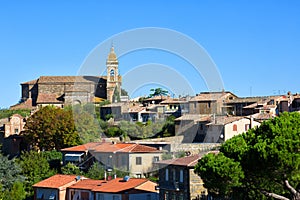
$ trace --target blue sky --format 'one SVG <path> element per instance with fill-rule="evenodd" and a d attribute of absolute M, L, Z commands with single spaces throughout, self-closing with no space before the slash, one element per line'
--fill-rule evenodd
<path fill-rule="evenodd" d="M 223 80 L 225 89 L 233 92 L 239 96 L 248 96 L 271 95 L 290 91 L 294 93 L 300 92 L 300 81 L 298 73 L 300 68 L 300 1 L 266 1 L 233 1 L 216 1 L 212 0 L 180 1 L 85 1 L 9 1 L 2 0 L 0 4 L 0 64 L 1 68 L 0 89 L 0 107 L 5 108 L 18 102 L 21 96 L 20 83 L 34 79 L 42 75 L 76 75 L 84 60 L 97 45 L 114 35 L 127 30 L 146 27 L 158 27 L 170 29 L 180 32 L 192 38 L 204 48 L 217 66 Z M 185 71 L 188 80 L 196 92 L 206 91 L 205 85 L 201 79 L 197 80 L 192 79 L 193 72 L 185 61 L 167 53 L 156 51 L 146 50 L 129 54 L 120 58 L 120 70 L 121 74 L 137 66 L 147 63 L 159 63 L 170 66 L 179 71 Z M 135 92 L 135 95 L 142 95 L 150 89 L 146 87 Z M 116 48 L 118 54 L 118 44 L 114 44 Z M 110 49 L 103 49 L 107 54 Z"/>

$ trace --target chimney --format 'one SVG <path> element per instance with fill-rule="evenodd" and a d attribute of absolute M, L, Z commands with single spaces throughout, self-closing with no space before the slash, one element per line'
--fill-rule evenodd
<path fill-rule="evenodd" d="M 253 128 L 253 116 L 250 116 L 250 129 Z"/>

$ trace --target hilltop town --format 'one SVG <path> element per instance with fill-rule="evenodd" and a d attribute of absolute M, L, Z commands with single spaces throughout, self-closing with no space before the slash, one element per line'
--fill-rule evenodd
<path fill-rule="evenodd" d="M 26 187 L 27 197 L 35 199 L 66 199 L 70 200 L 81 199 L 89 200 L 124 199 L 145 199 L 149 200 L 168 199 L 211 199 L 212 195 L 205 185 L 204 181 L 196 170 L 198 161 L 208 154 L 218 155 L 221 146 L 232 139 L 240 137 L 250 130 L 256 130 L 267 121 L 275 119 L 283 113 L 296 113 L 300 111 L 300 94 L 290 92 L 280 95 L 252 97 L 239 97 L 232 92 L 226 90 L 209 92 L 203 91 L 193 96 L 171 97 L 165 89 L 155 88 L 149 92 L 149 96 L 130 100 L 125 88 L 122 88 L 122 77 L 119 73 L 119 62 L 113 46 L 111 47 L 106 63 L 107 76 L 41 76 L 36 79 L 21 83 L 21 99 L 19 103 L 12 105 L 8 111 L 2 111 L 10 114 L 3 116 L 0 120 L 1 131 L 2 153 L 8 156 L 8 161 L 14 158 L 20 159 L 21 166 L 31 159 L 37 159 L 31 162 L 43 162 L 38 159 L 47 159 L 44 164 L 50 173 L 36 175 L 32 180 L 27 177 Z M 28 175 L 22 170 L 22 177 Z M 23 182 L 20 175 L 19 182 Z"/>

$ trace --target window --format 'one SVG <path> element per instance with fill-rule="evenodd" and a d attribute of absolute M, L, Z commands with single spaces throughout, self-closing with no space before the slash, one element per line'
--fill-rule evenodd
<path fill-rule="evenodd" d="M 110 76 L 114 76 L 115 73 L 113 69 L 111 69 L 110 72 Z"/>
<path fill-rule="evenodd" d="M 250 124 L 245 124 L 245 131 L 248 131 L 249 127 L 250 129 Z"/>
<path fill-rule="evenodd" d="M 158 156 L 154 156 L 153 160 L 154 162 L 158 162 L 159 161 L 159 157 Z"/>
<path fill-rule="evenodd" d="M 179 180 L 182 184 L 183 180 L 183 170 L 180 170 L 180 180 Z"/>
<path fill-rule="evenodd" d="M 136 157 L 136 165 L 142 165 L 142 157 Z"/>
<path fill-rule="evenodd" d="M 165 169 L 165 180 L 168 181 L 169 179 L 169 170 L 167 169 Z"/>
<path fill-rule="evenodd" d="M 19 133 L 19 129 L 15 129 L 15 134 L 18 134 Z"/>
<path fill-rule="evenodd" d="M 235 123 L 233 126 L 233 131 L 237 131 L 237 125 Z"/>

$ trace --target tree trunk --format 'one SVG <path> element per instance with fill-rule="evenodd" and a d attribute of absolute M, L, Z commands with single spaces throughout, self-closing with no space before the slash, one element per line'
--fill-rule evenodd
<path fill-rule="evenodd" d="M 276 193 L 271 193 L 264 191 L 262 191 L 263 194 L 269 197 L 271 197 L 275 199 L 282 200 L 291 200 L 287 198 L 280 195 L 274 194 Z"/>
<path fill-rule="evenodd" d="M 284 181 L 285 185 L 290 192 L 291 192 L 292 198 L 290 199 L 280 195 L 273 193 L 271 193 L 266 191 L 262 191 L 263 194 L 267 196 L 271 197 L 275 199 L 282 200 L 300 200 L 300 192 L 298 191 L 289 184 L 288 180 L 286 180 Z"/>
<path fill-rule="evenodd" d="M 288 180 L 285 180 L 285 185 L 292 194 L 292 199 L 290 200 L 300 200 L 300 192 L 298 191 L 289 184 Z"/>

